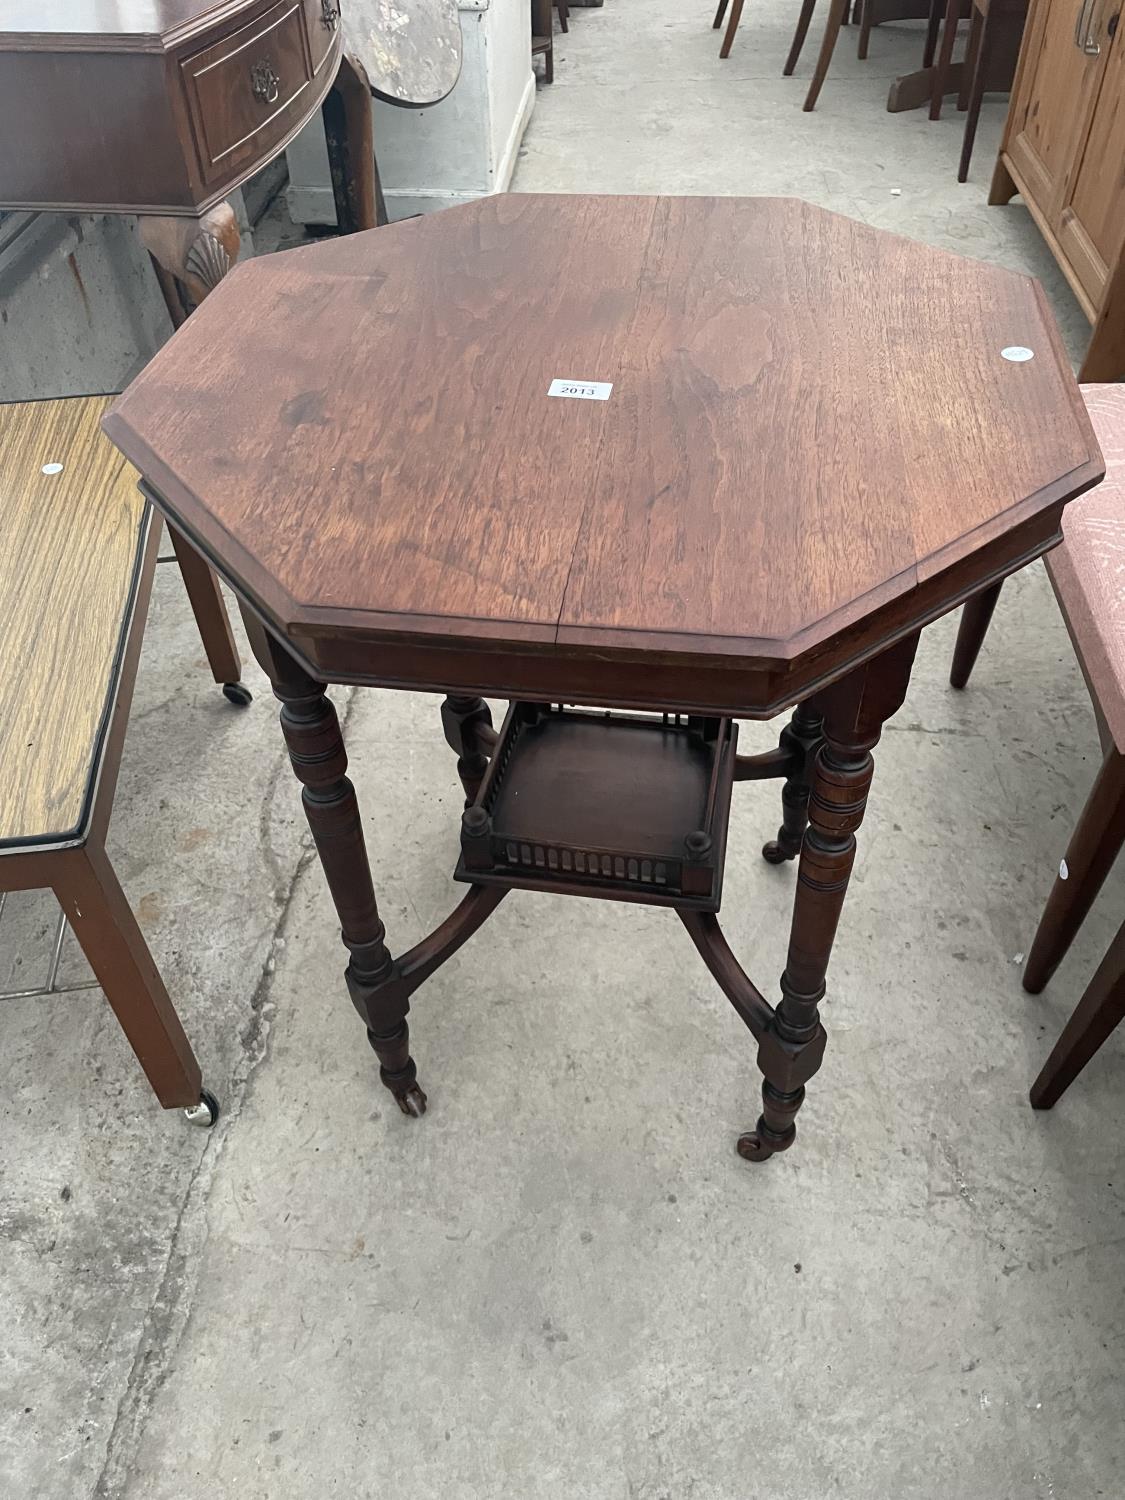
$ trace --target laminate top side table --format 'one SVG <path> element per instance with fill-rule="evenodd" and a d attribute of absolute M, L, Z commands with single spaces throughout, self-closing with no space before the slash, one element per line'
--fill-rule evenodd
<path fill-rule="evenodd" d="M 826 1041 L 818 1010 L 883 723 L 902 704 L 920 628 L 1057 543 L 1063 505 L 1102 478 L 1101 456 L 1041 289 L 1033 279 L 933 250 L 793 200 L 510 195 L 239 266 L 112 408 L 105 429 L 141 472 L 151 496 L 235 588 L 282 709 L 282 726 L 349 951 L 347 985 L 381 1063 L 381 1077 L 408 1115 L 425 1109 L 405 1023 L 411 995 L 516 886 L 672 906 L 759 1046 L 764 1108 L 738 1149 L 752 1160 L 786 1149 Z M 340 731 L 323 686 L 334 681 L 444 692 L 442 719 L 467 795 L 457 876 L 470 887 L 459 908 L 418 946 L 394 958 L 378 914 Z M 763 851 L 772 862 L 800 856 L 788 957 L 775 1010 L 739 966 L 717 923 L 732 782 L 784 777 L 782 829 Z M 736 722 L 796 705 L 776 751 L 739 757 Z M 513 700 L 501 732 L 491 726 L 484 694 Z M 576 256 L 600 267 L 596 280 L 567 276 Z"/>

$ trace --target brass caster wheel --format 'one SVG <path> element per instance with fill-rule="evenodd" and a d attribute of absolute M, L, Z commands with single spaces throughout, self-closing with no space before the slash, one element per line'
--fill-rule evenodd
<path fill-rule="evenodd" d="M 251 692 L 242 682 L 223 683 L 222 693 L 229 702 L 240 707 L 246 707 L 253 701 Z"/>
<path fill-rule="evenodd" d="M 220 1108 L 216 1098 L 208 1089 L 202 1089 L 199 1104 L 185 1108 L 183 1112 L 186 1119 L 190 1124 L 207 1129 L 212 1128 L 219 1118 Z"/>
<path fill-rule="evenodd" d="M 410 1117 L 419 1118 L 426 1112 L 427 1104 L 427 1097 L 416 1083 L 404 1094 L 395 1094 L 396 1101 L 403 1114 Z"/>

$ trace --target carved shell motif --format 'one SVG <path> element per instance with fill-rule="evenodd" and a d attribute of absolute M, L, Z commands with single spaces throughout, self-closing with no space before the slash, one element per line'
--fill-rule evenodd
<path fill-rule="evenodd" d="M 184 266 L 188 275 L 197 278 L 208 290 L 213 289 L 231 268 L 232 259 L 220 240 L 208 233 L 201 233 L 192 243 L 185 258 Z"/>

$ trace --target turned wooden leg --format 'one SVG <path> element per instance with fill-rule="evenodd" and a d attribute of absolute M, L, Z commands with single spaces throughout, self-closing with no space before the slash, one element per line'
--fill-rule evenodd
<path fill-rule="evenodd" d="M 950 682 L 953 687 L 963 689 L 967 684 L 987 631 L 1002 588 L 1002 583 L 995 583 L 967 601 L 962 610 L 950 673 Z"/>
<path fill-rule="evenodd" d="M 91 844 L 59 855 L 53 890 L 104 993 L 162 1107 L 196 1110 L 204 1096 L 200 1069 L 158 969 L 105 851 Z M 217 1107 L 211 1110 L 209 1097 L 208 1118 L 200 1123 L 214 1123 Z"/>
<path fill-rule="evenodd" d="M 442 703 L 441 716 L 446 741 L 458 756 L 457 769 L 466 797 L 466 808 L 476 797 L 489 763 L 489 754 L 496 738 L 489 708 L 481 697 L 458 696 L 450 694 Z"/>
<path fill-rule="evenodd" d="M 374 152 L 371 91 L 366 72 L 358 59 L 345 53 L 341 57 L 338 73 L 322 107 L 338 230 L 341 235 L 385 225 L 388 221 Z"/>
<path fill-rule="evenodd" d="M 730 16 L 720 51 L 720 59 L 728 59 L 741 16 L 744 0 L 732 0 Z"/>
<path fill-rule="evenodd" d="M 276 698 L 281 702 L 281 725 L 293 769 L 302 786 L 302 802 L 341 925 L 342 938 L 350 956 L 344 975 L 353 1004 L 367 1027 L 368 1038 L 380 1061 L 380 1077 L 405 1115 L 420 1116 L 426 1109 L 426 1097 L 417 1082 L 417 1070 L 409 1052 L 408 999 L 385 941 L 385 930 L 378 913 L 355 790 L 347 774 L 347 757 L 335 710 L 322 684 L 308 675 L 285 649 L 248 613 L 243 614 L 256 659 L 270 678 Z"/>
<path fill-rule="evenodd" d="M 1039 993 L 1049 981 L 1071 945 L 1115 861 L 1125 839 L 1125 757 L 1114 747 L 1110 746 L 1067 847 L 1065 857 L 1038 926 L 1023 975 L 1023 986 L 1029 993 Z"/>
<path fill-rule="evenodd" d="M 825 31 L 810 87 L 803 105 L 803 110 L 808 113 L 814 109 L 828 71 L 847 5 L 848 0 L 832 0 Z"/>
<path fill-rule="evenodd" d="M 1092 1058 L 1125 1016 L 1125 924 L 1118 931 L 1095 975 L 1065 1027 L 1058 1041 L 1030 1091 L 1030 1102 L 1035 1109 L 1050 1109 Z"/>
<path fill-rule="evenodd" d="M 815 7 L 816 0 L 802 0 L 802 4 L 790 49 L 783 70 L 783 76 L 792 76 L 799 59 Z"/>
<path fill-rule="evenodd" d="M 824 692 L 820 700 L 824 715 L 824 740 L 816 755 L 813 784 L 808 809 L 809 824 L 801 851 L 787 960 L 781 983 L 782 1000 L 760 1041 L 758 1059 L 763 1075 L 763 1109 L 755 1130 L 738 1139 L 739 1154 L 756 1162 L 791 1147 L 796 1134 L 795 1118 L 804 1099 L 806 1082 L 820 1067 L 826 1040 L 819 1013 L 829 959 L 855 855 L 855 834 L 862 821 L 873 772 L 872 749 L 878 742 L 883 724 L 903 703 L 917 643 L 917 635 L 902 641 Z"/>
<path fill-rule="evenodd" d="M 776 840 L 767 842 L 762 851 L 764 858 L 774 865 L 795 858 L 799 854 L 808 820 L 808 807 L 815 756 L 823 738 L 823 717 L 817 705 L 811 700 L 797 706 L 792 719 L 781 732 L 778 748 L 793 758 L 794 768 L 782 787 L 782 821 Z"/>

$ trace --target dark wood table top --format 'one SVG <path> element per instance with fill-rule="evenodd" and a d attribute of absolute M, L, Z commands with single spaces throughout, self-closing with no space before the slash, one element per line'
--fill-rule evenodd
<path fill-rule="evenodd" d="M 169 512 L 307 664 L 325 677 L 765 715 L 845 670 L 1056 543 L 1063 503 L 1102 477 L 1101 456 L 1040 286 L 1031 278 L 916 244 L 795 200 L 511 195 L 240 265 L 148 366 L 107 417 L 107 429 Z M 607 401 L 549 396 L 553 380 L 612 383 Z"/>

